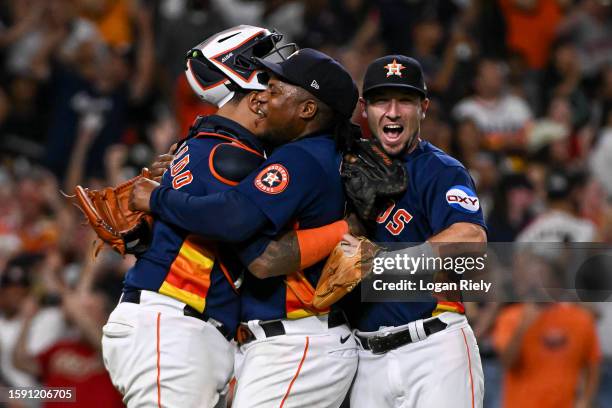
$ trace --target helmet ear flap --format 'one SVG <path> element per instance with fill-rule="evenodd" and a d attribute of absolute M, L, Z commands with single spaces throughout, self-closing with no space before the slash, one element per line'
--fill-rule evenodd
<path fill-rule="evenodd" d="M 206 63 L 195 59 L 187 60 L 186 77 L 191 87 L 198 96 L 203 100 L 220 108 L 232 98 L 234 94 L 234 90 L 229 88 L 230 81 L 219 72 L 208 67 Z"/>
<path fill-rule="evenodd" d="M 226 79 L 219 71 L 211 69 L 207 64 L 198 59 L 190 59 L 188 62 L 188 69 L 190 68 L 198 80 L 205 86 L 213 84 Z"/>

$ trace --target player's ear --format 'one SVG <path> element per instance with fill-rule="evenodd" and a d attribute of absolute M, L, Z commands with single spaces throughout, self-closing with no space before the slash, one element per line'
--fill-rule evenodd
<path fill-rule="evenodd" d="M 316 115 L 318 111 L 318 107 L 317 102 L 311 99 L 307 99 L 306 101 L 302 102 L 301 107 L 299 113 L 300 118 L 307 120 L 309 120 L 313 119 Z"/>
<path fill-rule="evenodd" d="M 362 97 L 360 97 L 359 100 L 359 104 L 361 112 L 361 116 L 365 119 L 367 119 L 367 112 L 366 108 L 367 104 L 366 100 Z"/>
<path fill-rule="evenodd" d="M 426 113 L 430 103 L 430 100 L 427 98 L 425 98 L 421 100 L 421 111 L 422 115 L 421 119 L 424 119 L 426 115 Z"/>
<path fill-rule="evenodd" d="M 261 103 L 260 98 L 260 92 L 256 91 L 251 91 L 253 92 L 248 93 L 246 97 L 245 97 L 247 100 L 247 104 L 249 109 L 252 113 L 257 115 L 260 108 Z"/>

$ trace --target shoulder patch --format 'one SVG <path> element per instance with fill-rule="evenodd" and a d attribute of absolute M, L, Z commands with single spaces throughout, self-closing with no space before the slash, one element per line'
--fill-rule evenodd
<path fill-rule="evenodd" d="M 289 173 L 285 167 L 279 164 L 272 164 L 263 169 L 257 176 L 254 181 L 255 187 L 261 191 L 270 194 L 278 194 L 284 191 L 289 184 L 290 178 Z"/>
<path fill-rule="evenodd" d="M 259 167 L 264 160 L 263 156 L 254 150 L 232 143 L 223 143 L 214 147 L 209 156 L 209 164 L 210 170 L 213 176 L 225 184 L 232 185 L 236 185 L 241 181 L 249 174 Z"/>
<path fill-rule="evenodd" d="M 447 203 L 453 208 L 462 212 L 473 214 L 477 212 L 480 208 L 479 200 L 474 191 L 467 187 L 462 185 L 455 185 L 448 190 L 445 195 Z"/>

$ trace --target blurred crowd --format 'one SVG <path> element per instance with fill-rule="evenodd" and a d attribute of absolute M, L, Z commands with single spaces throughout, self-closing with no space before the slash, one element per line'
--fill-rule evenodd
<path fill-rule="evenodd" d="M 237 24 L 252 24 L 275 28 L 302 47 L 315 47 L 342 61 L 360 85 L 366 65 L 375 58 L 392 52 L 412 56 L 423 63 L 431 104 L 421 131 L 422 136 L 462 161 L 474 178 L 487 220 L 490 241 L 612 242 L 612 0 L 1 0 L 0 9 L 0 272 L 0 386 L 77 386 L 78 400 L 67 406 L 102 407 L 123 406 L 104 371 L 99 351 L 102 326 L 120 292 L 123 275 L 132 262 L 104 249 L 93 262 L 93 237 L 78 212 L 59 192 L 72 192 L 76 184 L 97 187 L 116 184 L 134 175 L 186 132 L 196 115 L 215 112 L 195 97 L 182 74 L 185 52 L 211 34 Z M 548 354 L 521 356 L 527 347 L 538 349 L 530 330 L 544 330 L 549 321 L 581 332 L 585 350 L 571 368 L 548 364 L 551 375 L 576 376 L 571 393 L 582 406 L 612 407 L 612 308 L 606 303 L 576 306 L 571 313 L 534 305 L 482 304 L 468 308 L 481 349 L 486 381 L 485 407 L 530 405 L 507 397 L 509 387 L 522 390 L 516 361 L 536 364 L 567 359 L 554 340 Z M 537 390 L 546 390 L 547 382 L 537 376 L 525 381 L 539 382 Z M 591 401 L 579 398 L 592 392 Z M 357 111 L 353 121 L 363 121 Z"/>

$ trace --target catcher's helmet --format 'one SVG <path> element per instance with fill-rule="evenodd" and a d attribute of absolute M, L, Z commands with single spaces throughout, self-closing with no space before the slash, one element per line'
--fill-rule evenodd
<path fill-rule="evenodd" d="M 255 65 L 254 57 L 266 59 L 283 59 L 298 48 L 295 44 L 288 44 L 281 47 L 277 47 L 283 35 L 275 31 L 259 27 L 246 25 L 240 25 L 218 33 L 210 37 L 190 50 L 186 57 L 186 76 L 192 88 L 201 99 L 214 105 L 221 107 L 232 98 L 236 90 L 265 90 L 267 80 L 265 76 L 259 75 L 262 71 Z"/>

